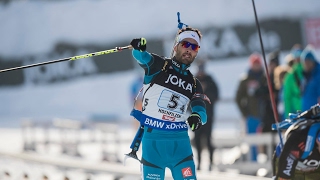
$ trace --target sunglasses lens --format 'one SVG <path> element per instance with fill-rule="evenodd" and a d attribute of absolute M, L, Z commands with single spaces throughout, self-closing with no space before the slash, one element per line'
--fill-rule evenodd
<path fill-rule="evenodd" d="M 190 45 L 191 44 L 185 41 L 183 41 L 182 43 L 181 41 L 181 45 L 185 48 L 189 48 Z"/>
<path fill-rule="evenodd" d="M 186 41 L 185 41 L 181 42 L 181 43 L 184 48 L 189 48 L 191 45 L 192 50 L 194 51 L 198 51 L 199 47 L 198 45 L 190 43 Z"/>
<path fill-rule="evenodd" d="M 198 45 L 192 44 L 191 48 L 192 46 L 192 50 L 197 51 L 198 51 L 199 47 Z"/>

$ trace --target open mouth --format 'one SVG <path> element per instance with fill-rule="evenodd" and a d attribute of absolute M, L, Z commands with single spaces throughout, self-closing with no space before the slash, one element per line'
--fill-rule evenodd
<path fill-rule="evenodd" d="M 191 58 L 191 55 L 187 53 L 186 53 L 181 56 L 184 58 Z"/>

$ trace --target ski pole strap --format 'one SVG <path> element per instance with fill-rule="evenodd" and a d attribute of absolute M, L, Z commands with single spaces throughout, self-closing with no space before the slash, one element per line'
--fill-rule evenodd
<path fill-rule="evenodd" d="M 138 151 L 139 148 L 141 143 L 144 131 L 144 126 L 140 126 L 130 146 L 131 149 L 135 151 Z"/>

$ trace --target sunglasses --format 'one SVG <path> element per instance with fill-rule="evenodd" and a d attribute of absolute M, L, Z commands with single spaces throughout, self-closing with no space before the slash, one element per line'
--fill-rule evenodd
<path fill-rule="evenodd" d="M 189 42 L 185 41 L 181 41 L 180 44 L 183 46 L 181 47 L 188 48 L 191 46 L 192 50 L 197 52 L 199 50 L 200 46 L 196 44 L 193 44 Z"/>

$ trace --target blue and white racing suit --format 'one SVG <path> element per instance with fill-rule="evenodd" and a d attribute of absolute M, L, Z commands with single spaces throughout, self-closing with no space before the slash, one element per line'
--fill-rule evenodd
<path fill-rule="evenodd" d="M 188 134 L 188 127 L 186 123 L 187 118 L 187 107 L 190 105 L 192 111 L 197 113 L 201 116 L 202 125 L 206 123 L 207 118 L 202 87 L 199 81 L 187 70 L 189 66 L 178 62 L 174 58 L 170 59 L 166 59 L 157 55 L 146 52 L 141 52 L 137 50 L 133 50 L 132 54 L 138 62 L 141 67 L 145 70 L 144 83 L 142 115 L 139 119 L 141 124 L 145 127 L 142 142 L 142 179 L 163 180 L 165 176 L 165 167 L 170 169 L 175 180 L 196 180 L 196 175 L 195 166 L 190 142 Z"/>

